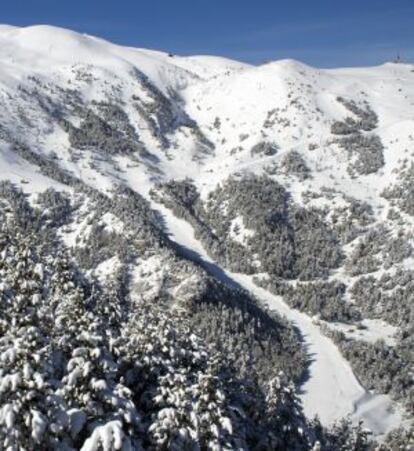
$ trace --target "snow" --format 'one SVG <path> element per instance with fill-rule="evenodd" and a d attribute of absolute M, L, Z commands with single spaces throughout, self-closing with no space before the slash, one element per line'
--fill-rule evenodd
<path fill-rule="evenodd" d="M 37 25 L 26 27 L 0 28 L 0 59 L 3 64 L 7 63 L 24 73 L 28 69 L 37 71 L 41 73 L 50 68 L 51 62 L 54 69 L 79 65 L 90 65 L 104 68 L 115 74 L 129 72 L 134 66 L 150 78 L 162 91 L 166 90 L 166 82 L 172 83 L 176 87 L 187 83 L 187 78 L 194 79 L 199 77 L 181 66 L 186 62 L 174 64 L 175 60 L 162 52 L 155 52 L 119 46 L 95 37 L 48 25 Z"/>
<path fill-rule="evenodd" d="M 106 212 L 102 217 L 102 222 L 105 223 L 105 229 L 109 232 L 115 232 L 119 234 L 121 234 L 125 231 L 124 228 L 125 228 L 123 223 L 116 216 L 109 212 Z"/>
<path fill-rule="evenodd" d="M 14 425 L 16 416 L 13 408 L 13 404 L 9 403 L 4 405 L 0 411 L 0 423 L 5 425 L 7 429 L 11 429 Z"/>
<path fill-rule="evenodd" d="M 240 72 L 252 66 L 247 64 L 221 57 L 206 55 L 197 55 L 199 56 L 179 57 L 174 59 L 174 63 L 195 73 L 201 78 L 206 79 L 217 77 L 221 75 L 225 75 L 227 76 L 234 72 Z"/>
<path fill-rule="evenodd" d="M 93 215 L 93 211 L 90 211 L 90 206 L 86 203 L 82 204 L 78 211 L 78 217 L 74 227 L 70 228 L 64 226 L 59 230 L 59 234 L 63 242 L 69 247 L 79 246 L 83 246 L 85 241 L 90 234 L 91 227 L 90 223 L 90 219 Z"/>
<path fill-rule="evenodd" d="M 383 340 L 388 346 L 394 346 L 396 342 L 395 336 L 397 332 L 398 328 L 378 319 L 365 319 L 360 322 L 362 327 L 358 327 L 354 325 L 333 322 L 329 323 L 324 323 L 331 329 L 336 330 L 344 333 L 348 338 L 374 343 L 379 340 Z"/>
<path fill-rule="evenodd" d="M 94 276 L 96 276 L 101 283 L 103 283 L 107 280 L 108 276 L 110 276 L 115 273 L 115 272 L 118 268 L 121 265 L 117 256 L 113 256 L 99 264 L 94 271 Z"/>
<path fill-rule="evenodd" d="M 11 151 L 8 146 L 2 145 L 0 140 L 0 180 L 10 180 L 18 186 L 25 192 L 30 193 L 38 193 L 52 187 L 60 191 L 69 189 L 69 188 L 40 174 L 37 167 L 20 158 Z"/>
<path fill-rule="evenodd" d="M 247 241 L 246 240 L 254 235 L 254 231 L 249 229 L 245 227 L 243 222 L 243 218 L 239 216 L 239 217 L 234 218 L 231 222 L 230 229 L 230 237 L 234 240 L 243 244 Z"/>
<path fill-rule="evenodd" d="M 21 376 L 19 372 L 15 372 L 17 373 L 10 374 L 6 374 L 2 379 L 0 386 L 0 393 L 4 393 L 8 391 L 14 392 L 17 391 L 18 387 L 21 382 Z"/>
<path fill-rule="evenodd" d="M 87 439 L 81 449 L 81 451 L 96 451 L 102 449 L 105 451 L 119 450 L 123 448 L 124 434 L 122 428 L 122 424 L 119 420 L 115 420 L 107 423 L 101 426 L 97 426 L 93 431 L 92 435 Z"/>
<path fill-rule="evenodd" d="M 32 432 L 32 436 L 33 440 L 37 443 L 40 443 L 47 426 L 47 421 L 40 412 L 36 410 L 32 410 L 31 412 L 32 416 L 31 424 Z"/>
<path fill-rule="evenodd" d="M 171 270 L 169 263 L 162 259 L 162 255 L 156 254 L 158 255 L 146 256 L 138 259 L 131 273 L 131 298 L 135 301 L 139 301 L 143 299 L 147 301 L 156 302 L 159 297 L 160 293 Z M 189 283 L 190 279 L 186 279 L 185 282 Z M 175 289 L 179 290 L 180 286 Z"/>

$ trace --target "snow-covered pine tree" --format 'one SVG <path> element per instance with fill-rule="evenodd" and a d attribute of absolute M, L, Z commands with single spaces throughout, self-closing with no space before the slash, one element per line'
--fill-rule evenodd
<path fill-rule="evenodd" d="M 0 273 L 2 281 L 0 292 L 1 305 L 0 314 L 1 321 L 0 354 L 0 442 L 3 449 L 31 449 L 53 444 L 53 437 L 45 437 L 46 430 L 59 411 L 59 402 L 53 395 L 53 389 L 55 384 L 51 345 L 41 326 L 51 320 L 42 316 L 44 300 L 42 293 L 42 284 L 43 272 L 41 264 L 37 260 L 33 248 L 34 237 L 30 235 L 24 236 L 20 233 L 3 226 L 0 253 Z"/>

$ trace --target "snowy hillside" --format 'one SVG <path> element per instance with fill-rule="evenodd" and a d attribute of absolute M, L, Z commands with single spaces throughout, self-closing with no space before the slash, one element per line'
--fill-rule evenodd
<path fill-rule="evenodd" d="M 320 70 L 290 59 L 254 66 L 214 56 L 184 57 L 157 51 L 119 46 L 91 36 L 49 26 L 15 27 L 0 25 L 0 296 L 5 307 L 0 317 L 0 449 L 29 449 L 370 449 L 365 428 L 389 450 L 413 444 L 409 430 L 414 409 L 414 65 L 387 63 L 378 67 Z"/>

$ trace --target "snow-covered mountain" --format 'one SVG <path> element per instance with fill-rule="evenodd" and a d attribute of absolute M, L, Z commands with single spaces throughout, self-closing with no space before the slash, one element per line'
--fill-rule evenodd
<path fill-rule="evenodd" d="M 226 449 L 350 449 L 365 434 L 343 424 L 321 434 L 311 420 L 316 414 L 325 428 L 349 415 L 355 425 L 360 419 L 381 441 L 393 428 L 408 427 L 414 406 L 413 369 L 414 267 L 414 65 L 387 63 L 379 67 L 321 70 L 289 59 L 256 66 L 212 56 L 184 57 L 150 50 L 122 47 L 92 36 L 48 26 L 17 27 L 0 26 L 0 197 L 2 228 L 0 269 L 3 280 L 0 290 L 6 308 L 0 323 L 0 436 L 5 448 L 15 449 L 31 437 L 33 450 L 41 446 L 73 449 L 119 449 L 123 446 L 181 449 L 185 446 Z M 123 374 L 127 363 L 148 359 L 146 378 L 162 377 L 138 395 L 134 390 L 140 377 Z M 31 407 L 28 394 L 35 386 L 63 404 L 58 412 L 42 399 Z M 214 408 L 201 407 L 203 380 L 216 380 Z M 245 406 L 252 402 L 248 384 L 260 393 L 254 401 L 270 423 L 248 415 Z M 63 275 L 56 268 L 71 266 L 72 288 L 62 289 L 56 281 Z M 30 327 L 59 350 L 45 350 L 38 337 L 25 349 Z M 389 450 L 410 436 L 400 430 L 387 437 Z M 236 391 L 218 369 L 217 358 L 238 383 Z M 31 271 L 14 274 L 16 266 L 42 268 L 41 278 Z M 174 356 L 186 352 L 199 362 L 189 365 Z M 300 403 L 285 385 L 284 378 L 295 383 Z M 106 396 L 116 400 L 118 412 L 109 408 Z M 59 323 L 58 330 L 43 329 L 48 321 Z M 111 354 L 111 364 L 100 366 L 103 355 Z M 17 309 L 12 301 L 31 294 Z M 38 352 L 36 365 L 23 361 Z M 62 338 L 61 327 L 74 322 Z M 90 323 L 79 323 L 81 317 L 96 318 Z M 43 378 L 43 385 L 36 386 L 36 374 Z M 21 281 L 33 278 L 33 289 Z M 173 338 L 169 331 L 181 322 Z M 171 341 L 171 356 L 163 354 Z M 74 337 L 74 328 L 86 332 Z M 246 395 L 235 401 L 237 391 Z M 19 427 L 19 413 L 26 418 Z"/>

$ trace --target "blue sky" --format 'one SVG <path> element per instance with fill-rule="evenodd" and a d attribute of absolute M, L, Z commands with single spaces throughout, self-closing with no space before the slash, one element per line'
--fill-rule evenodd
<path fill-rule="evenodd" d="M 398 52 L 405 61 L 414 62 L 414 0 L 222 0 L 7 0 L 3 0 L 0 9 L 0 22 L 15 25 L 48 24 L 60 26 L 103 37 L 121 44 L 158 49 L 180 54 L 217 54 L 253 63 L 283 58 L 295 58 L 312 65 L 324 67 L 380 64 L 395 57 Z"/>

